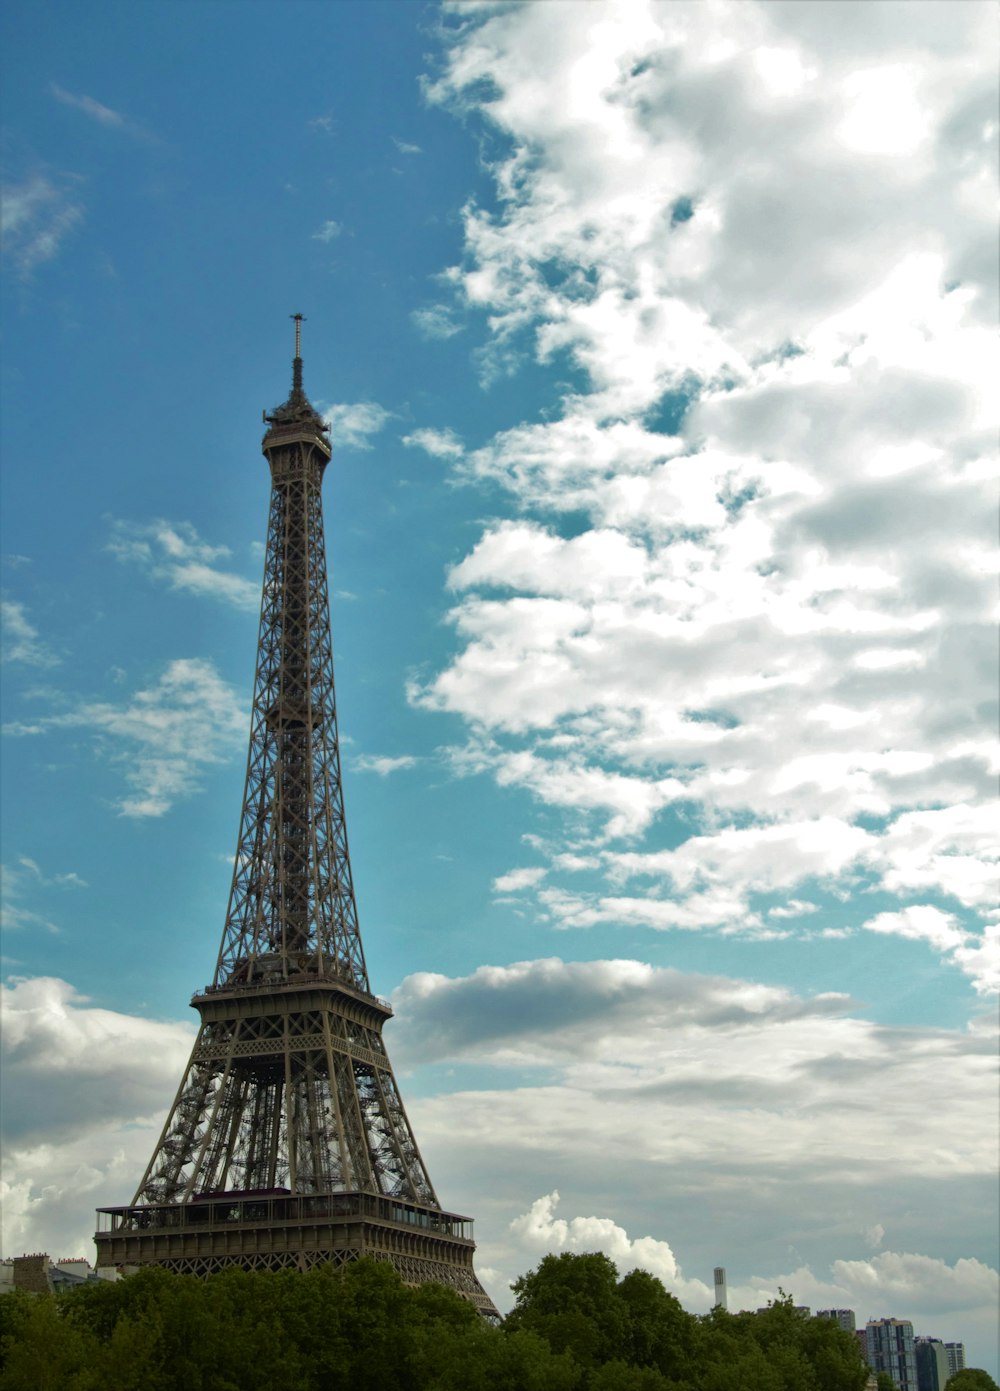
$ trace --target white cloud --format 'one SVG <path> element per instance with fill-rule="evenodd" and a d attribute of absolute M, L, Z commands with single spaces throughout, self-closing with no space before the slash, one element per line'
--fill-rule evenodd
<path fill-rule="evenodd" d="M 946 913 L 932 905 L 912 905 L 897 911 L 879 913 L 862 925 L 870 931 L 926 942 L 970 976 L 977 991 L 982 994 L 1000 994 L 1000 924 L 986 924 L 981 934 L 964 931 L 953 914 Z"/>
<path fill-rule="evenodd" d="M 695 1309 L 708 1309 L 712 1265 L 728 1266 L 732 1307 L 757 1308 L 782 1287 L 813 1307 L 854 1307 L 862 1321 L 871 1314 L 925 1315 L 924 1329 L 949 1337 L 984 1333 L 992 1240 L 984 1215 L 995 1196 L 995 1022 L 986 1014 L 969 1030 L 879 1026 L 837 995 L 805 996 L 776 986 L 657 968 L 636 960 L 573 962 L 548 959 L 481 967 L 463 978 L 417 973 L 392 993 L 396 1018 L 386 1036 L 393 1057 L 407 1072 L 408 1109 L 439 1190 L 476 1216 L 481 1261 L 510 1280 L 548 1250 L 604 1250 L 620 1263 L 653 1269 Z M 906 1297 L 893 1272 L 902 1252 L 925 1252 L 925 1283 Z M 548 1197 L 556 1187 L 569 1217 L 558 1217 Z M 945 1264 L 940 1301 L 934 1296 L 933 1269 Z M 438 1064 L 423 1086 L 420 1064 Z M 888 1235 L 890 1252 L 870 1253 Z"/>
<path fill-rule="evenodd" d="M 31 726 L 7 726 L 5 732 L 12 735 L 40 735 L 54 729 L 81 728 L 92 732 L 96 749 L 122 768 L 130 791 L 117 803 L 121 815 L 136 817 L 160 816 L 170 810 L 174 803 L 198 791 L 203 770 L 226 760 L 246 741 L 248 730 L 247 713 L 210 661 L 199 659 L 177 659 L 170 662 L 158 681 L 122 703 L 83 701 L 71 710 L 42 716 Z"/>
<path fill-rule="evenodd" d="M 866 831 L 830 817 L 814 821 L 722 829 L 713 835 L 691 837 L 675 850 L 643 854 L 629 853 L 609 857 L 613 876 L 623 882 L 639 875 L 672 882 L 682 889 L 694 884 L 725 885 L 758 892 L 785 889 L 804 878 L 832 879 L 842 875 L 868 848 L 872 839 Z"/>
<path fill-rule="evenodd" d="M 380 755 L 360 755 L 353 760 L 352 766 L 355 770 L 363 772 L 374 772 L 383 777 L 400 770 L 415 767 L 419 760 L 413 755 L 390 756 Z"/>
<path fill-rule="evenodd" d="M 61 103 L 81 111 L 99 124 L 111 127 L 124 127 L 125 118 L 118 112 L 106 106 L 87 95 L 76 95 L 65 90 L 56 84 L 51 82 L 49 89 L 53 96 Z"/>
<path fill-rule="evenodd" d="M 419 145 L 405 141 L 393 136 L 392 141 L 398 152 L 404 155 L 416 155 L 424 153 Z"/>
<path fill-rule="evenodd" d="M 362 450 L 372 448 L 370 437 L 383 429 L 390 417 L 390 412 L 373 402 L 359 402 L 351 404 L 345 403 L 332 405 L 324 413 L 324 417 L 331 429 L 334 445 Z"/>
<path fill-rule="evenodd" d="M 688 1053 L 683 1030 L 714 1032 L 746 1028 L 753 1035 L 770 1023 L 802 1021 L 807 1027 L 843 1013 L 849 1002 L 842 995 L 820 995 L 807 1001 L 782 988 L 680 972 L 633 960 L 575 962 L 551 958 L 500 966 L 482 966 L 469 976 L 454 979 L 426 972 L 409 976 L 395 993 L 394 1001 L 407 1048 L 424 1059 L 490 1058 L 497 1066 L 530 1062 L 537 1067 L 612 1054 L 615 1036 L 629 1040 L 621 1067 L 641 1072 L 647 1060 L 656 1069 L 669 1068 L 666 1053 Z M 738 1050 L 730 1065 L 738 1072 L 747 1060 Z M 719 1052 L 728 1055 L 730 1045 L 718 1043 Z M 716 1064 L 706 1058 L 702 1065 L 709 1070 Z M 515 1051 L 508 1054 L 505 1039 Z"/>
<path fill-rule="evenodd" d="M 805 916 L 819 911 L 819 907 L 814 903 L 793 898 L 782 904 L 771 906 L 768 910 L 768 916 L 772 918 L 781 918 Z"/>
<path fill-rule="evenodd" d="M 511 1231 L 527 1251 L 544 1253 L 601 1251 L 613 1260 L 621 1275 L 639 1267 L 657 1277 L 682 1303 L 704 1309 L 714 1301 L 714 1292 L 700 1280 L 685 1280 L 669 1243 L 649 1236 L 631 1240 L 626 1231 L 611 1219 L 604 1217 L 575 1217 L 568 1220 L 553 1215 L 560 1199 L 558 1191 L 554 1190 L 549 1194 L 536 1200 L 529 1209 L 511 1222 Z"/>
<path fill-rule="evenodd" d="M 807 1265 L 765 1277 L 756 1275 L 730 1289 L 730 1307 L 756 1308 L 777 1297 L 782 1289 L 813 1308 L 853 1308 L 861 1328 L 867 1320 L 885 1317 L 890 1311 L 913 1322 L 917 1332 L 966 1344 L 967 1365 L 983 1365 L 994 1357 L 998 1272 L 981 1260 L 960 1258 L 952 1262 L 916 1253 L 884 1251 L 868 1259 L 842 1260 Z"/>
<path fill-rule="evenodd" d="M 393 995 L 397 1014 L 386 1039 L 396 1063 L 408 1070 L 408 1109 L 439 1191 L 459 1210 L 476 1213 L 480 1263 L 503 1285 L 549 1250 L 604 1250 L 621 1266 L 650 1269 L 695 1310 L 708 1309 L 712 1265 L 727 1264 L 733 1306 L 757 1307 L 781 1285 L 806 1303 L 921 1316 L 947 1337 L 980 1327 L 994 1288 L 982 1211 L 993 1182 L 995 1049 L 988 1019 L 971 1031 L 884 1028 L 851 1014 L 843 996 L 807 997 L 760 983 L 680 973 L 633 961 L 564 962 L 551 959 L 481 968 L 466 978 L 411 975 Z M 86 1252 L 93 1206 L 128 1201 L 148 1159 L 190 1047 L 191 1026 L 136 1019 L 93 1007 L 62 981 L 26 979 L 8 991 L 5 1040 L 12 1056 L 3 1117 L 11 1132 L 6 1169 L 8 1248 Z M 871 1255 L 871 1231 L 892 1234 L 892 1249 Z M 434 1059 L 452 1066 L 434 1070 L 428 1096 L 419 1065 Z M 790 1242 L 807 1253 L 784 1275 Z M 477 1078 L 477 1089 L 461 1089 L 463 1074 Z M 558 1216 L 556 1189 L 570 1215 Z"/>
<path fill-rule="evenodd" d="M 931 906 L 910 906 L 898 912 L 882 912 L 864 923 L 864 927 L 873 932 L 898 935 L 912 939 L 927 941 L 939 951 L 946 952 L 962 944 L 965 935 L 957 928 L 955 917 Z"/>
<path fill-rule="evenodd" d="M 635 835 L 646 829 L 659 810 L 684 795 L 684 786 L 674 778 L 663 778 L 656 782 L 587 765 L 574 758 L 541 757 L 527 750 L 496 756 L 487 745 L 471 744 L 462 749 L 451 751 L 452 765 L 458 773 L 476 772 L 491 767 L 498 784 L 503 787 L 525 788 L 540 800 L 551 805 L 567 808 L 582 816 L 599 815 L 604 827 L 597 833 L 601 839 Z M 498 704 L 502 704 L 503 692 L 499 689 L 494 696 Z"/>
<path fill-rule="evenodd" d="M 87 118 L 106 129 L 119 131 L 129 136 L 148 142 L 157 142 L 157 138 L 142 124 L 126 117 L 116 110 L 107 106 L 87 94 L 75 94 L 53 82 L 49 84 L 49 92 L 60 103 L 83 113 Z"/>
<path fill-rule="evenodd" d="M 5 185 L 0 192 L 0 223 L 2 227 L 4 252 L 10 256 L 22 277 L 29 278 L 36 268 L 56 256 L 66 236 L 84 217 L 84 209 L 80 203 L 72 199 L 43 174 L 35 173 L 22 183 Z"/>
<path fill-rule="evenodd" d="M 754 1310 L 786 1293 L 809 1307 L 853 1308 L 862 1328 L 867 1318 L 884 1316 L 874 1310 L 896 1309 L 897 1316 L 911 1319 L 922 1333 L 929 1317 L 949 1340 L 962 1341 L 962 1335 L 987 1347 L 1000 1289 L 999 1273 L 981 1260 L 961 1258 L 951 1263 L 924 1255 L 886 1251 L 864 1260 L 833 1259 L 822 1272 L 805 1265 L 784 1273 L 730 1275 L 727 1292 L 729 1311 Z M 613 1218 L 596 1216 L 564 1218 L 554 1215 L 560 1196 L 556 1190 L 536 1200 L 510 1224 L 521 1258 L 550 1253 L 599 1251 L 613 1259 L 620 1276 L 638 1267 L 657 1277 L 692 1313 L 707 1313 L 715 1301 L 714 1288 L 698 1278 L 686 1279 L 668 1241 L 651 1236 L 634 1238 Z"/>
<path fill-rule="evenodd" d="M 479 584 L 498 585 L 526 592 L 576 600 L 596 597 L 609 598 L 640 588 L 647 565 L 646 548 L 634 544 L 614 529 L 593 530 L 566 541 L 529 524 L 509 522 L 499 524 L 482 538 L 472 553 L 451 571 L 448 584 L 457 589 L 468 589 Z"/>
<path fill-rule="evenodd" d="M 460 458 L 465 451 L 461 441 L 451 429 L 420 428 L 404 436 L 401 443 L 408 447 L 416 447 L 435 457 L 446 458 Z"/>
<path fill-rule="evenodd" d="M 57 665 L 60 660 L 40 637 L 38 631 L 28 617 L 25 605 L 21 602 L 4 598 L 0 607 L 0 619 L 2 623 L 2 642 L 3 660 L 8 663 L 19 662 L 29 666 L 43 668 Z"/>
<path fill-rule="evenodd" d="M 112 521 L 112 538 L 105 548 L 121 562 L 137 564 L 155 579 L 166 581 L 171 589 L 196 595 L 212 597 L 247 611 L 255 611 L 260 607 L 261 585 L 220 566 L 217 562 L 227 559 L 231 553 L 226 546 L 214 546 L 204 541 L 189 522 L 173 523 L 160 518 L 148 523 L 136 523 L 120 520 Z"/>
<path fill-rule="evenodd" d="M 885 1251 L 865 1261 L 835 1261 L 832 1268 L 835 1279 L 860 1302 L 863 1295 L 878 1291 L 883 1306 L 902 1307 L 922 1311 L 930 1301 L 940 1309 L 953 1309 L 966 1305 L 995 1310 L 1000 1292 L 997 1272 L 978 1260 L 960 1259 L 950 1265 L 942 1260 L 917 1254 Z"/>
<path fill-rule="evenodd" d="M 42 899 L 48 904 L 54 896 L 68 889 L 87 888 L 87 882 L 74 871 L 46 874 L 35 861 L 23 854 L 3 866 L 0 875 L 0 894 L 2 898 L 2 918 L 5 931 L 23 931 L 39 929 L 57 935 L 61 929 L 48 915 L 48 909 L 41 911 L 35 906 Z"/>
<path fill-rule="evenodd" d="M 972 981 L 979 994 L 1000 994 L 1000 924 L 994 922 L 985 926 L 980 937 L 972 934 L 966 937 L 965 942 L 953 950 L 952 959 Z"/>
<path fill-rule="evenodd" d="M 891 892 L 912 895 L 928 892 L 939 892 L 949 895 L 967 907 L 979 907 L 987 911 L 996 905 L 1000 892 L 994 807 L 987 802 L 976 807 L 959 802 L 951 806 L 904 813 L 889 826 L 879 847 L 883 886 Z"/>
<path fill-rule="evenodd" d="M 545 877 L 546 869 L 539 867 L 524 867 L 509 871 L 493 880 L 493 890 L 498 893 L 515 893 L 538 884 Z"/>
<path fill-rule="evenodd" d="M 94 1007 L 66 982 L 55 978 L 36 977 L 17 980 L 2 989 L 8 1089 L 4 1115 L 9 1137 L 20 1143 L 37 1139 L 43 1132 L 49 1140 L 68 1138 L 92 1126 L 101 1117 L 124 1121 L 162 1104 L 164 1084 L 170 1081 L 175 1089 L 194 1035 L 188 1023 L 164 1023 Z M 115 1075 L 115 1085 L 109 1089 L 103 1083 L 110 1069 Z"/>
<path fill-rule="evenodd" d="M 594 3 L 478 8 L 450 33 L 444 69 L 428 96 L 491 129 L 496 203 L 466 207 L 464 259 L 445 274 L 461 304 L 485 315 L 487 372 L 514 371 L 530 358 L 573 370 L 561 397 L 456 461 L 458 477 L 505 489 L 521 517 L 491 522 L 450 575 L 457 653 L 410 696 L 417 704 L 464 718 L 473 737 L 456 761 L 565 814 L 566 838 L 536 894 L 539 911 L 562 925 L 610 922 L 762 933 L 765 921 L 802 933 L 789 906 L 755 903 L 755 894 L 809 904 L 818 886 L 850 903 L 844 933 L 873 915 L 855 896 L 876 887 L 901 901 L 933 893 L 958 920 L 965 971 L 980 984 L 987 945 L 974 920 L 995 906 L 994 851 L 972 827 L 995 792 L 994 564 L 996 379 L 994 215 L 995 75 L 983 6 L 866 10 L 861 31 L 842 34 L 828 6 Z M 559 853 L 589 849 L 603 836 L 605 886 L 583 892 L 563 882 Z M 629 899 L 619 891 L 628 863 L 608 841 L 638 838 L 650 892 Z"/>
<path fill-rule="evenodd" d="M 429 340 L 445 340 L 460 332 L 462 326 L 455 322 L 453 309 L 446 305 L 434 305 L 421 308 L 412 312 L 411 319 L 420 334 Z"/>
<path fill-rule="evenodd" d="M 337 221 L 328 219 L 323 224 L 319 231 L 312 234 L 312 239 L 320 240 L 321 242 L 328 243 L 340 236 L 343 230 L 342 224 L 338 223 Z"/>
<path fill-rule="evenodd" d="M 885 1230 L 881 1223 L 877 1223 L 864 1231 L 863 1235 L 868 1245 L 874 1249 L 876 1249 L 881 1245 L 885 1235 Z"/>
<path fill-rule="evenodd" d="M 851 1014 L 844 996 L 821 994 L 808 999 L 782 988 L 657 968 L 635 961 L 566 962 L 549 959 L 484 968 L 458 980 L 424 973 L 408 977 L 394 994 L 397 1036 L 391 1047 L 409 1063 L 434 1060 L 495 1069 L 497 1090 L 468 1094 L 460 1104 L 486 1123 L 490 1105 L 497 1109 L 490 1125 L 511 1151 L 536 1144 L 573 1156 L 572 1172 L 606 1167 L 628 1145 L 630 1165 L 661 1164 L 664 1185 L 683 1168 L 686 1192 L 742 1183 L 765 1186 L 777 1167 L 791 1184 L 853 1183 L 880 1191 L 891 1175 L 929 1177 L 991 1174 L 995 1156 L 992 1043 L 986 1034 L 884 1028 Z M 946 1135 L 937 1123 L 938 1104 L 950 1114 Z M 503 1087 L 508 1069 L 519 1085 Z M 879 1078 L 878 1086 L 862 1086 L 863 1078 Z M 541 1121 L 552 1107 L 551 1126 Z"/>
<path fill-rule="evenodd" d="M 850 149 L 860 153 L 896 157 L 912 157 L 928 137 L 930 123 L 925 104 L 919 89 L 920 70 L 909 64 L 893 64 L 859 70 L 848 75 L 843 83 L 846 111 L 835 133 Z"/>
<path fill-rule="evenodd" d="M 194 1038 L 190 1024 L 152 1021 L 94 1007 L 63 980 L 33 977 L 2 987 L 5 1057 L 3 1214 L 5 1251 L 46 1250 L 55 1255 L 92 1253 L 93 1207 L 130 1200 L 150 1154 Z"/>

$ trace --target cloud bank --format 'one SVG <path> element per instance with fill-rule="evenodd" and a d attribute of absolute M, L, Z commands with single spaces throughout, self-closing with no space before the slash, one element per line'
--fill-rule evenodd
<path fill-rule="evenodd" d="M 551 364 L 570 382 L 544 419 L 518 422 L 455 460 L 459 478 L 503 487 L 515 515 L 493 519 L 451 574 L 456 655 L 409 693 L 418 706 L 463 717 L 469 742 L 452 750 L 453 767 L 525 791 L 566 830 L 537 845 L 546 873 L 522 887 L 539 920 L 567 928 L 603 924 L 760 935 L 805 931 L 788 905 L 835 897 L 846 906 L 838 931 L 889 931 L 923 941 L 983 993 L 996 989 L 997 856 L 987 829 L 997 770 L 994 632 L 996 375 L 994 231 L 996 104 L 991 18 L 982 4 L 856 6 L 848 33 L 838 4 L 597 3 L 447 8 L 454 28 L 428 98 L 479 125 L 496 202 L 466 206 L 464 259 L 448 273 L 457 312 L 483 317 L 483 378 Z M 912 928 L 947 920 L 946 933 Z"/>

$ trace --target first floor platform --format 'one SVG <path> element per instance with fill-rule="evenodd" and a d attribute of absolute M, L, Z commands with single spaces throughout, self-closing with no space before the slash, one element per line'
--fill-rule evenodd
<path fill-rule="evenodd" d="M 291 1194 L 282 1190 L 201 1194 L 184 1203 L 105 1208 L 98 1210 L 97 1266 L 134 1269 L 155 1265 L 180 1273 L 204 1276 L 233 1265 L 248 1269 L 309 1269 L 326 1264 L 339 1266 L 362 1257 L 389 1261 L 406 1284 L 440 1283 L 457 1291 L 490 1320 L 500 1316 L 477 1279 L 473 1266 L 472 1222 L 460 1215 L 368 1193 Z"/>

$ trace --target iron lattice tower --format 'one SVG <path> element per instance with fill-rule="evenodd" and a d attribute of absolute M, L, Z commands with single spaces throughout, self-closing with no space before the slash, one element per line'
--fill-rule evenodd
<path fill-rule="evenodd" d="M 407 1283 L 439 1282 L 454 1287 L 490 1318 L 497 1313 L 474 1273 L 471 1221 L 441 1209 L 407 1118 L 381 1036 L 392 1010 L 370 990 L 357 917 L 343 803 L 321 501 L 321 482 L 331 454 L 327 426 L 302 391 L 301 316 L 297 315 L 291 396 L 269 415 L 262 444 L 272 481 L 249 752 L 237 850 L 222 942 L 213 982 L 191 1000 L 202 1020 L 191 1058 L 150 1163 L 130 1206 L 98 1210 L 98 1266 L 164 1266 L 179 1272 L 206 1274 L 229 1265 L 273 1269 L 344 1263 L 363 1255 L 391 1261 Z"/>

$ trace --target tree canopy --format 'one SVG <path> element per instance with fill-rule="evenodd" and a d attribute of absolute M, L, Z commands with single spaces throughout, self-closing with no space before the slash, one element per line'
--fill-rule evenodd
<path fill-rule="evenodd" d="M 454 1391 L 862 1391 L 867 1375 L 856 1341 L 830 1320 L 804 1317 L 784 1298 L 761 1312 L 731 1315 L 718 1308 L 702 1319 L 688 1313 L 654 1276 L 636 1269 L 621 1278 L 606 1255 L 551 1255 L 514 1283 L 516 1306 L 500 1327 L 490 1326 L 454 1292 L 431 1284 L 409 1289 L 387 1263 L 363 1260 L 336 1271 L 264 1273 L 233 1269 L 202 1280 L 151 1269 L 116 1283 L 99 1282 L 57 1295 L 8 1294 L 0 1302 L 0 1391 L 95 1391 L 112 1385 L 118 1391 Z"/>
<path fill-rule="evenodd" d="M 951 1376 L 946 1384 L 946 1391 L 1000 1391 L 995 1380 L 985 1370 L 976 1368 L 966 1368 L 960 1370 Z"/>

